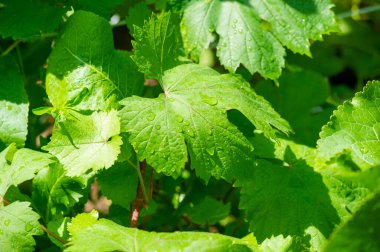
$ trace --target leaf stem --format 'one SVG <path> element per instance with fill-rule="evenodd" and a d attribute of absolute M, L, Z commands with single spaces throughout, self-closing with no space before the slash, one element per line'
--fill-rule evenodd
<path fill-rule="evenodd" d="M 344 12 L 337 14 L 337 17 L 341 19 L 347 18 L 351 17 L 355 15 L 359 15 L 373 12 L 378 11 L 380 10 L 380 4 L 377 5 L 371 6 L 370 6 L 351 11 Z"/>
<path fill-rule="evenodd" d="M 137 226 L 138 221 L 140 212 L 143 207 L 146 207 L 148 200 L 145 189 L 143 177 L 145 177 L 146 167 L 146 162 L 145 160 L 141 162 L 140 163 L 140 168 L 138 169 L 139 177 L 139 179 L 141 175 L 141 178 L 138 185 L 136 198 L 132 203 L 132 207 L 130 225 L 133 228 Z"/>
<path fill-rule="evenodd" d="M 39 224 L 40 226 L 46 234 L 52 237 L 58 241 L 63 244 L 65 244 L 68 242 L 64 240 L 49 230 L 43 225 L 41 224 Z"/>
<path fill-rule="evenodd" d="M 21 41 L 22 40 L 17 40 L 13 42 L 1 55 L 1 57 L 5 56 L 11 52 L 16 46 L 17 48 L 17 46 Z"/>

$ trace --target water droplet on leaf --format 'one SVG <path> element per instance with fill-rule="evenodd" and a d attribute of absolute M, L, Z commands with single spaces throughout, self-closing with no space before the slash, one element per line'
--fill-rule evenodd
<path fill-rule="evenodd" d="M 156 126 L 155 124 L 155 129 L 160 130 L 161 129 L 161 125 L 157 124 Z"/>
<path fill-rule="evenodd" d="M 360 151 L 363 155 L 364 154 L 368 153 L 368 149 L 364 147 L 362 147 L 361 149 L 360 147 Z"/>
<path fill-rule="evenodd" d="M 190 137 L 194 137 L 194 132 L 192 130 L 188 129 L 186 132 L 186 134 L 190 136 Z"/>
<path fill-rule="evenodd" d="M 215 151 L 214 147 L 210 147 L 212 148 L 207 148 L 206 150 L 208 154 L 212 156 L 212 154 L 213 156 Z"/>
<path fill-rule="evenodd" d="M 30 231 L 34 228 L 33 227 L 30 223 L 27 223 L 25 227 L 25 231 L 29 232 Z"/>
<path fill-rule="evenodd" d="M 218 104 L 218 99 L 211 97 L 206 97 L 208 98 L 204 98 L 203 101 L 209 105 L 214 106 Z"/>
<path fill-rule="evenodd" d="M 178 115 L 179 116 L 176 116 L 177 123 L 178 122 L 180 123 L 183 122 L 183 117 L 182 117 Z"/>
<path fill-rule="evenodd" d="M 9 226 L 10 222 L 10 220 L 5 220 L 4 223 L 5 226 Z"/>
<path fill-rule="evenodd" d="M 152 112 L 150 112 L 146 115 L 146 119 L 149 121 L 153 121 L 155 118 L 155 114 Z"/>

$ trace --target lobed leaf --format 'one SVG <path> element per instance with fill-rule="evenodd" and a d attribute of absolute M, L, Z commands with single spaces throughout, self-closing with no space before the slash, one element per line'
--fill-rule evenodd
<path fill-rule="evenodd" d="M 213 34 L 215 30 L 219 38 L 217 49 L 217 54 L 222 64 L 233 73 L 241 64 L 249 70 L 251 74 L 258 72 L 265 78 L 276 79 L 281 75 L 281 69 L 284 65 L 285 46 L 294 52 L 310 55 L 310 40 L 322 40 L 322 34 L 327 34 L 336 29 L 334 14 L 331 10 L 332 5 L 330 1 L 316 0 L 306 2 L 265 0 L 261 1 L 248 0 L 244 1 L 196 0 L 191 2 L 185 10 L 182 22 L 182 34 L 186 51 L 197 61 L 203 50 L 207 48 L 214 39 Z"/>
<path fill-rule="evenodd" d="M 242 112 L 256 127 L 269 137 L 275 138 L 273 126 L 286 133 L 290 131 L 287 122 L 280 117 L 263 98 L 255 94 L 249 84 L 236 76 L 228 75 L 221 75 L 208 67 L 192 64 L 178 66 L 166 72 L 161 83 L 165 92 L 154 99 L 135 97 L 126 98 L 120 103 L 125 106 L 120 112 L 122 130 L 130 133 L 130 141 L 134 147 L 140 160 L 145 160 L 158 171 L 170 175 L 177 176 L 187 160 L 188 152 L 191 158 L 191 165 L 202 179 L 208 180 L 211 175 L 229 180 L 235 177 L 245 178 L 245 172 L 250 172 L 248 168 L 251 157 L 252 146 L 235 125 L 229 122 L 226 116 L 226 110 L 236 109 Z"/>

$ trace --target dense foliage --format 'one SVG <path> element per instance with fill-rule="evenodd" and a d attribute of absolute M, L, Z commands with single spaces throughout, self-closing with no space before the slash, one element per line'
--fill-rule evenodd
<path fill-rule="evenodd" d="M 380 81 L 380 17 L 375 0 L 350 1 L 204 0 L 106 0 L 0 0 L 0 183 L 0 251 L 306 251 L 380 251 Z"/>

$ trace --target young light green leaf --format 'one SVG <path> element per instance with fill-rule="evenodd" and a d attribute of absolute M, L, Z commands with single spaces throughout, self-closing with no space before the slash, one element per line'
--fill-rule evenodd
<path fill-rule="evenodd" d="M 243 113 L 253 124 L 267 136 L 275 138 L 273 126 L 286 133 L 290 131 L 286 121 L 281 118 L 262 97 L 255 94 L 248 83 L 236 76 L 228 75 L 222 75 L 208 67 L 192 64 L 178 66 L 166 72 L 163 78 L 163 85 L 164 93 L 154 99 L 135 97 L 126 98 L 121 103 L 125 106 L 120 112 L 122 131 L 130 132 L 130 141 L 134 147 L 140 160 L 145 160 L 159 172 L 176 176 L 184 166 L 187 159 L 187 148 L 191 158 L 191 164 L 199 176 L 206 180 L 212 175 L 229 179 L 236 177 L 244 178 L 244 167 L 248 167 L 251 159 L 252 146 L 239 130 L 229 122 L 226 116 L 226 110 L 236 109 Z"/>
<path fill-rule="evenodd" d="M 7 145 L 15 142 L 18 147 L 23 147 L 26 139 L 28 119 L 28 110 L 29 104 L 21 73 L 17 64 L 10 56 L 0 58 L 0 135 L 0 141 Z"/>
<path fill-rule="evenodd" d="M 78 110 L 108 110 L 118 107 L 117 100 L 133 94 L 140 94 L 143 87 L 143 75 L 137 72 L 137 68 L 129 56 L 127 52 L 118 51 L 114 49 L 112 33 L 109 23 L 104 19 L 92 13 L 81 11 L 77 11 L 70 18 L 65 25 L 64 30 L 49 58 L 46 82 L 46 89 L 50 100 L 56 109 L 62 109 L 69 107 Z"/>
<path fill-rule="evenodd" d="M 320 136 L 318 143 L 318 150 L 322 158 L 327 160 L 341 153 L 346 150 L 350 151 L 353 161 L 363 170 L 380 165 L 380 112 L 380 82 L 374 81 L 368 83 L 362 92 L 358 92 L 350 102 L 346 102 L 335 111 L 328 124 L 323 127 Z"/>
<path fill-rule="evenodd" d="M 32 179 L 38 171 L 49 166 L 49 164 L 53 162 L 50 155 L 45 153 L 35 151 L 28 149 L 23 149 L 17 150 L 13 143 L 0 153 L 0 196 L 4 196 L 8 188 L 12 185 L 16 186 L 21 183 L 28 180 Z"/>
<path fill-rule="evenodd" d="M 145 73 L 148 78 L 160 79 L 165 71 L 179 65 L 179 60 L 181 43 L 181 39 L 179 25 L 180 20 L 178 15 L 169 12 L 167 13 L 164 12 L 160 14 L 153 14 L 150 19 L 146 22 L 142 28 L 135 26 L 133 34 L 136 41 L 132 41 L 134 49 L 134 54 L 132 57 L 141 72 Z"/>
<path fill-rule="evenodd" d="M 380 208 L 379 204 L 380 200 L 380 193 L 378 190 L 373 196 L 368 199 L 358 211 L 354 214 L 350 220 L 336 230 L 330 238 L 324 250 L 328 252 L 333 251 L 342 251 L 342 247 L 346 252 L 365 251 L 380 251 Z"/>
<path fill-rule="evenodd" d="M 43 233 L 42 229 L 40 228 L 38 220 L 39 216 L 29 207 L 30 203 L 26 202 L 18 202 L 18 201 L 6 206 L 0 206 L 0 247 L 2 251 L 33 251 L 36 244 L 32 236 L 35 235 L 42 235 Z"/>
<path fill-rule="evenodd" d="M 68 252 L 91 251 L 97 252 L 104 251 L 136 251 L 163 251 L 167 252 L 176 251 L 184 251 L 188 252 L 193 251 L 223 252 L 236 251 L 243 252 L 248 251 L 257 251 L 257 247 L 248 241 L 213 233 L 191 232 L 159 233 L 144 231 L 132 228 L 126 228 L 106 219 L 102 219 L 98 220 L 90 214 L 81 214 L 79 218 L 84 219 L 84 215 L 88 216 L 86 220 L 76 221 L 75 217 L 69 229 L 72 236 L 71 241 L 71 245 L 67 250 Z"/>
<path fill-rule="evenodd" d="M 41 170 L 33 180 L 33 189 L 32 194 L 33 204 L 43 219 L 47 224 L 51 219 L 53 215 L 56 218 L 64 216 L 69 213 L 75 203 L 76 203 L 83 197 L 85 188 L 87 183 L 87 179 L 85 176 L 75 177 L 67 177 L 61 164 L 56 163 L 48 168 L 46 168 Z"/>
<path fill-rule="evenodd" d="M 69 9 L 65 6 L 58 6 L 48 1 L 17 0 L 2 0 L 1 3 L 3 5 L 0 12 L 0 35 L 4 38 L 10 37 L 14 39 L 29 40 L 41 37 L 42 33 L 49 33 L 54 31 L 62 21 L 62 15 Z"/>
<path fill-rule="evenodd" d="M 295 52 L 310 55 L 309 49 L 310 45 L 309 40 L 322 40 L 322 34 L 327 34 L 336 29 L 334 14 L 331 10 L 332 4 L 328 1 L 315 0 L 301 3 L 269 0 L 259 1 L 230 1 L 212 0 L 208 1 L 196 0 L 191 2 L 185 10 L 181 29 L 186 51 L 196 60 L 198 59 L 204 49 L 208 47 L 213 38 L 214 30 L 220 36 L 217 48 L 217 53 L 222 64 L 231 71 L 235 71 L 242 63 L 252 74 L 257 72 L 266 78 L 277 79 L 281 73 L 281 69 L 284 65 L 285 46 Z"/>
<path fill-rule="evenodd" d="M 105 168 L 111 167 L 116 160 L 119 153 L 122 142 L 120 135 L 120 125 L 116 110 L 112 110 L 109 112 L 95 112 L 88 116 L 77 113 L 72 117 L 57 125 L 53 132 L 51 142 L 42 148 L 57 157 L 59 161 L 63 164 L 64 168 L 67 172 L 67 176 L 80 176 L 86 173 L 90 169 L 96 171 Z"/>

